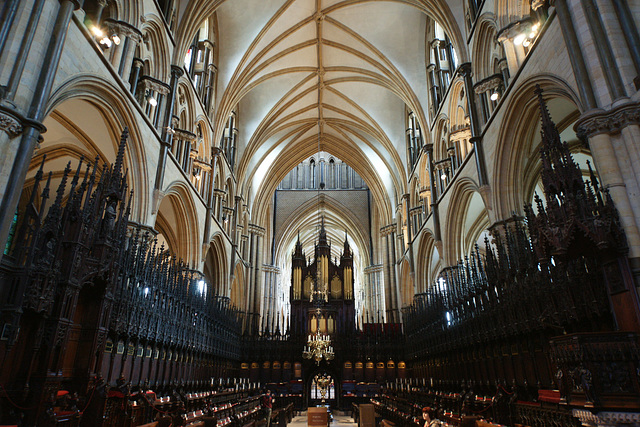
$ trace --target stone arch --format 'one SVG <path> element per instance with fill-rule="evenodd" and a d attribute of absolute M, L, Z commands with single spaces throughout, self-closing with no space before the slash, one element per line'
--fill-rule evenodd
<path fill-rule="evenodd" d="M 479 17 L 476 27 L 473 48 L 471 55 L 473 59 L 472 62 L 475 82 L 480 81 L 494 74 L 494 59 L 500 60 L 500 45 L 497 40 L 497 32 L 495 20 L 495 16 L 491 13 L 486 13 Z"/>
<path fill-rule="evenodd" d="M 401 303 L 399 308 L 405 307 L 409 305 L 413 302 L 413 297 L 415 293 L 414 280 L 409 261 L 406 259 L 401 263 L 400 270 L 400 295 Z"/>
<path fill-rule="evenodd" d="M 139 19 L 141 15 L 140 8 L 140 2 L 135 1 L 115 0 L 109 1 L 109 5 L 115 9 L 111 17 L 114 19 L 126 22 L 134 26 L 134 27 L 138 27 L 139 23 Z"/>
<path fill-rule="evenodd" d="M 555 109 L 554 104 L 558 100 L 565 105 L 572 105 L 574 111 L 583 111 L 578 97 L 573 90 L 567 83 L 552 75 L 538 75 L 532 77 L 520 85 L 510 97 L 505 109 L 507 113 L 497 141 L 495 160 L 492 176 L 492 187 L 502 190 L 493 194 L 493 206 L 495 207 L 496 219 L 506 219 L 514 213 L 522 214 L 525 197 L 525 182 L 533 179 L 534 169 L 530 160 L 534 156 L 536 141 L 540 142 L 535 130 L 539 128 L 539 110 L 537 98 L 534 93 L 536 85 L 540 85 L 544 91 L 544 98 L 549 101 L 549 107 L 552 115 L 562 129 L 561 116 Z M 522 175 L 527 167 L 527 176 Z"/>
<path fill-rule="evenodd" d="M 100 155 L 100 161 L 110 163 L 115 160 L 115 155 L 121 134 L 124 128 L 128 128 L 129 135 L 125 152 L 125 166 L 128 171 L 127 182 L 129 189 L 135 193 L 132 206 L 131 220 L 143 223 L 147 222 L 150 205 L 150 198 L 147 190 L 149 179 L 149 172 L 146 160 L 147 154 L 136 119 L 137 113 L 128 107 L 128 103 L 120 92 L 112 83 L 94 75 L 79 74 L 72 77 L 55 88 L 47 104 L 47 114 L 44 122 L 49 131 L 43 135 L 44 141 L 32 160 L 32 170 L 39 162 L 37 157 L 62 148 L 62 153 L 67 152 L 69 160 L 84 155 L 87 161 L 93 162 L 96 155 Z M 54 137 L 56 130 L 66 130 L 67 136 Z M 55 147 L 48 144 L 48 140 L 57 139 Z M 75 146 L 75 155 L 70 155 Z M 69 144 L 75 140 L 76 144 Z"/>
<path fill-rule="evenodd" d="M 453 13 L 446 0 L 399 0 L 399 2 L 408 4 L 424 13 L 432 19 L 438 22 L 445 30 L 451 39 L 459 59 L 461 63 L 468 61 L 469 57 L 466 46 L 463 29 L 459 26 Z M 202 16 L 210 16 L 227 0 L 194 0 L 189 2 L 181 15 L 181 19 L 175 34 L 176 39 L 175 52 L 175 57 L 179 58 L 183 58 L 202 20 Z M 330 7 L 346 7 L 353 3 L 362 3 L 376 0 L 360 0 L 356 2 L 344 2 L 344 5 L 335 5 Z"/>
<path fill-rule="evenodd" d="M 519 21 L 529 17 L 531 12 L 530 1 L 524 0 L 496 0 L 495 11 L 497 17 L 496 21 L 499 29 L 505 28 L 507 26 L 511 23 Z"/>
<path fill-rule="evenodd" d="M 434 270 L 434 266 L 440 258 L 435 239 L 431 230 L 425 229 L 421 234 L 420 242 L 416 254 L 416 292 L 421 293 L 426 292 L 437 274 Z"/>
<path fill-rule="evenodd" d="M 227 252 L 225 248 L 224 239 L 221 233 L 215 233 L 209 242 L 204 261 L 203 272 L 205 279 L 210 283 L 211 288 L 215 295 L 225 295 L 228 275 L 227 270 Z"/>
<path fill-rule="evenodd" d="M 434 128 L 434 138 L 433 143 L 434 162 L 436 162 L 446 158 L 446 154 L 448 141 L 449 126 L 450 122 L 449 118 L 444 114 L 440 114 L 437 119 Z"/>
<path fill-rule="evenodd" d="M 169 184 L 159 205 L 156 217 L 156 228 L 163 236 L 171 253 L 182 259 L 190 265 L 196 265 L 200 259 L 200 240 L 201 232 L 195 203 L 190 189 L 185 182 L 174 182 Z"/>
<path fill-rule="evenodd" d="M 150 65 L 150 71 L 151 76 L 163 82 L 169 81 L 171 58 L 171 54 L 168 43 L 165 37 L 162 20 L 156 15 L 152 14 L 144 15 L 143 23 L 140 29 L 143 35 L 143 40 L 141 44 L 141 59 L 146 62 L 148 61 Z"/>
<path fill-rule="evenodd" d="M 446 265 L 453 265 L 460 259 L 469 254 L 485 229 L 490 225 L 486 207 L 477 185 L 474 181 L 468 178 L 463 178 L 455 182 L 447 212 L 443 237 L 444 259 Z"/>
<path fill-rule="evenodd" d="M 246 299 L 245 292 L 245 281 L 244 266 L 242 261 L 238 260 L 235 265 L 234 269 L 233 280 L 231 284 L 230 291 L 230 302 L 233 307 L 243 307 L 244 303 Z"/>
<path fill-rule="evenodd" d="M 196 107 L 195 101 L 192 94 L 192 90 L 189 89 L 188 84 L 184 76 L 179 81 L 176 100 L 176 104 L 174 108 L 174 115 L 179 117 L 178 128 L 192 132 L 194 131 L 197 120 L 195 117 Z"/>

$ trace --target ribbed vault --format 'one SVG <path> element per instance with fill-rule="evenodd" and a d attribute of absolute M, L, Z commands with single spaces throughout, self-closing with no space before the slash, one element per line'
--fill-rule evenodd
<path fill-rule="evenodd" d="M 274 0 L 257 2 L 253 0 L 216 1 L 189 1 L 180 12 L 177 55 L 181 57 L 202 20 L 215 12 L 218 25 L 218 63 L 215 142 L 223 136 L 225 118 L 233 111 L 238 113 L 237 173 L 239 189 L 255 209 L 252 214 L 257 223 L 266 220 L 267 207 L 277 185 L 288 172 L 306 157 L 318 151 L 329 152 L 349 163 L 370 187 L 373 200 L 385 223 L 392 221 L 397 196 L 407 192 L 408 175 L 405 130 L 406 110 L 414 111 L 424 129 L 428 126 L 425 111 L 428 96 L 426 67 L 430 48 L 424 44 L 429 19 L 437 20 L 447 31 L 462 59 L 466 56 L 461 50 L 464 45 L 456 20 L 445 0 L 396 0 L 382 1 L 360 0 Z"/>

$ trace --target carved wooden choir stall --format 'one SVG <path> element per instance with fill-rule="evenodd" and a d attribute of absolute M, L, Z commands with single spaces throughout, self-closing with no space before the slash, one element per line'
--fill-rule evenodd
<path fill-rule="evenodd" d="M 127 190 L 127 172 L 123 169 L 128 132 L 124 130 L 114 163 L 107 166 L 102 159 L 67 166 L 62 177 L 46 175 L 42 165 L 24 190 L 0 269 L 0 424 L 39 425 L 136 426 L 169 416 L 177 426 L 209 416 L 218 426 L 241 426 L 260 417 L 259 388 L 267 384 L 277 395 L 276 403 L 291 410 L 308 405 L 311 385 L 318 374 L 332 380 L 336 391 L 333 404 L 347 410 L 360 403 L 373 404 L 378 416 L 400 425 L 420 426 L 422 407 L 428 406 L 450 424 L 459 425 L 467 416 L 507 425 L 575 425 L 637 419 L 640 412 L 640 346 L 640 306 L 628 262 L 626 241 L 614 203 L 589 164 L 587 172 L 577 165 L 548 113 L 541 90 L 536 90 L 542 119 L 541 174 L 544 193 L 524 208 L 525 215 L 494 225 L 484 247 L 444 271 L 426 293 L 418 294 L 402 314 L 403 323 L 378 323 L 370 318 L 356 324 L 353 255 L 346 238 L 339 262 L 331 259 L 331 249 L 322 220 L 313 260 L 307 260 L 299 240 L 292 255 L 291 314 L 286 330 L 270 327 L 259 333 L 242 332 L 243 314 L 203 284 L 202 274 L 158 246 L 152 230 L 129 221 L 133 195 Z M 320 353 L 306 359 L 316 335 L 329 342 Z"/>

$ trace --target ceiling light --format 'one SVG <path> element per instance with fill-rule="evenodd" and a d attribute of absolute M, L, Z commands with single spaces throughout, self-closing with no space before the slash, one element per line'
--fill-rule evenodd
<path fill-rule="evenodd" d="M 491 95 L 490 97 L 491 101 L 496 101 L 498 100 L 499 96 L 498 92 L 494 91 Z"/>
<path fill-rule="evenodd" d="M 99 27 L 95 26 L 92 29 L 93 34 L 97 37 L 99 38 L 103 37 L 103 33 L 101 29 Z"/>
<path fill-rule="evenodd" d="M 529 35 L 530 40 L 531 39 L 535 38 L 536 34 L 535 32 L 531 32 Z"/>
<path fill-rule="evenodd" d="M 514 40 L 514 44 L 519 45 L 523 44 L 524 40 L 525 40 L 526 36 L 525 34 L 519 34 Z"/>
<path fill-rule="evenodd" d="M 149 104 L 154 107 L 157 106 L 157 101 L 153 96 L 149 95 L 147 99 Z"/>
<path fill-rule="evenodd" d="M 99 43 L 107 48 L 111 47 L 112 43 L 112 41 L 107 37 L 105 37 L 101 39 Z"/>
<path fill-rule="evenodd" d="M 121 41 L 120 37 L 116 34 L 113 34 L 112 37 L 113 42 L 115 45 L 119 45 Z"/>
<path fill-rule="evenodd" d="M 522 43 L 523 47 L 528 47 L 531 43 L 531 41 L 527 39 L 528 40 L 526 40 Z"/>
<path fill-rule="evenodd" d="M 441 178 L 443 181 L 446 180 L 447 176 L 444 172 L 441 176 Z"/>

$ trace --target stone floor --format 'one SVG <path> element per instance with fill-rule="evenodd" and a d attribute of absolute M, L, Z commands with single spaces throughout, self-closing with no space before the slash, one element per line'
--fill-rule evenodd
<path fill-rule="evenodd" d="M 353 422 L 353 417 L 346 415 L 340 415 L 335 413 L 335 410 L 333 414 L 333 419 L 330 425 L 332 427 L 357 427 L 357 424 Z M 288 424 L 288 427 L 299 427 L 307 425 L 307 415 L 305 411 L 302 414 L 294 417 L 291 423 Z"/>

